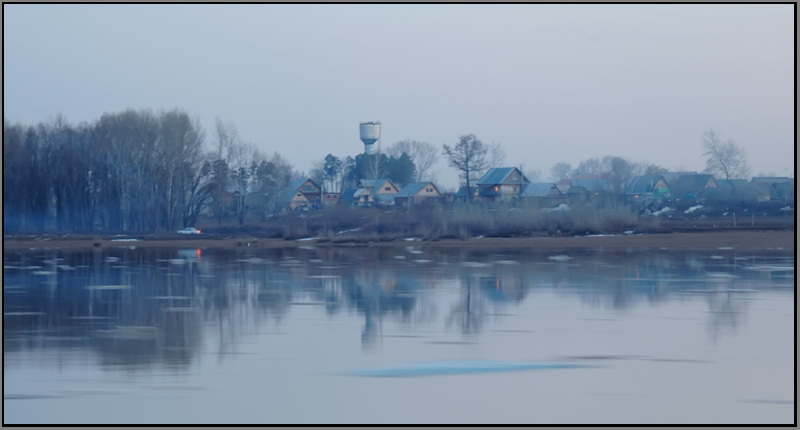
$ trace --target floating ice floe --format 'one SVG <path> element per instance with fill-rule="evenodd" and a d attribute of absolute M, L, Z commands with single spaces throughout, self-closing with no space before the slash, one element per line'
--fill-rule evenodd
<path fill-rule="evenodd" d="M 354 229 L 344 230 L 340 231 L 335 234 L 342 234 L 352 232 L 360 231 L 363 228 L 352 228 Z"/>
<path fill-rule="evenodd" d="M 337 373 L 341 375 L 372 377 L 407 377 L 430 376 L 478 373 L 552 369 L 585 368 L 598 367 L 591 365 L 567 363 L 506 362 L 498 361 L 434 361 L 432 362 L 419 362 L 389 367 L 347 370 Z"/>
<path fill-rule="evenodd" d="M 624 231 L 624 234 L 629 235 L 634 234 L 634 230 L 628 230 Z"/>
<path fill-rule="evenodd" d="M 717 249 L 722 250 L 731 250 L 735 248 L 733 247 L 717 247 Z"/>
<path fill-rule="evenodd" d="M 98 285 L 96 286 L 89 286 L 85 287 L 86 289 L 93 290 L 117 290 L 128 289 L 133 288 L 129 285 Z"/>
<path fill-rule="evenodd" d="M 47 271 L 39 270 L 41 271 L 35 271 L 31 273 L 34 275 L 51 275 L 57 273 L 54 271 Z"/>
<path fill-rule="evenodd" d="M 720 259 L 724 259 L 724 257 L 722 256 L 717 255 L 713 255 L 709 257 L 712 259 L 718 260 Z"/>
<path fill-rule="evenodd" d="M 406 257 L 401 255 L 398 255 L 393 257 L 396 259 L 406 259 Z"/>
<path fill-rule="evenodd" d="M 703 205 L 698 205 L 691 207 L 683 212 L 687 214 L 693 212 L 699 209 L 703 208 Z"/>
<path fill-rule="evenodd" d="M 430 263 L 431 261 L 432 260 L 424 259 L 414 259 L 416 260 L 412 260 L 412 262 L 420 264 Z"/>
<path fill-rule="evenodd" d="M 132 238 L 123 238 L 119 239 L 112 239 L 111 241 L 119 242 L 123 242 L 138 241 L 138 239 Z"/>
<path fill-rule="evenodd" d="M 552 256 L 546 257 L 550 260 L 557 261 L 567 261 L 572 259 L 573 258 L 565 255 L 554 255 L 556 256 Z"/>
<path fill-rule="evenodd" d="M 305 238 L 297 239 L 297 242 L 311 241 L 319 239 L 316 237 L 307 237 L 309 238 Z"/>
<path fill-rule="evenodd" d="M 495 264 L 506 265 L 516 265 L 520 263 L 518 261 L 510 260 L 499 260 L 495 262 Z"/>
<path fill-rule="evenodd" d="M 116 257 L 108 256 L 110 257 L 106 257 L 105 260 L 107 262 L 118 262 L 120 259 Z"/>
<path fill-rule="evenodd" d="M 483 268 L 490 267 L 490 265 L 486 263 L 472 262 L 463 262 L 462 261 L 461 266 L 471 268 Z"/>

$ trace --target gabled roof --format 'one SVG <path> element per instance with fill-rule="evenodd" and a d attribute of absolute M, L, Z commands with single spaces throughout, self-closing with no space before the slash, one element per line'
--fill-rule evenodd
<path fill-rule="evenodd" d="M 360 179 L 358 183 L 359 188 L 381 188 L 390 179 Z"/>
<path fill-rule="evenodd" d="M 672 188 L 677 180 L 680 176 L 689 175 L 697 175 L 697 172 L 661 172 L 660 174 L 662 175 L 667 183 L 668 187 Z"/>
<path fill-rule="evenodd" d="M 477 185 L 494 185 L 507 183 L 508 184 L 525 184 L 530 182 L 516 167 L 505 167 L 503 168 L 491 168 L 478 180 Z M 506 182 L 506 180 L 513 171 L 519 172 L 519 179 L 515 181 Z"/>
<path fill-rule="evenodd" d="M 662 175 L 641 175 L 633 178 L 626 191 L 627 194 L 641 194 L 652 193 L 656 184 L 660 181 L 664 179 Z"/>
<path fill-rule="evenodd" d="M 357 190 L 358 189 L 352 188 L 343 191 L 338 201 L 340 203 L 345 203 L 352 204 L 354 200 L 354 195 Z"/>
<path fill-rule="evenodd" d="M 425 188 L 430 185 L 431 186 L 438 191 L 438 190 L 432 182 L 414 182 L 407 185 L 400 190 L 395 196 L 397 198 L 404 198 L 413 197 L 419 192 Z"/>
<path fill-rule="evenodd" d="M 287 203 L 291 201 L 296 195 L 300 188 L 305 182 L 310 181 L 310 178 L 299 178 L 294 181 L 281 192 L 278 198 L 278 202 Z"/>
<path fill-rule="evenodd" d="M 773 183 L 790 182 L 794 182 L 794 178 L 784 177 L 753 177 L 751 182 L 766 182 Z"/>
<path fill-rule="evenodd" d="M 553 189 L 554 191 L 555 189 L 556 195 L 562 195 L 557 186 L 553 183 L 530 183 L 524 189 L 520 196 L 523 197 L 545 197 L 549 195 Z"/>
<path fill-rule="evenodd" d="M 607 180 L 603 179 L 572 179 L 570 187 L 582 187 L 591 192 L 610 192 L 610 186 Z"/>
<path fill-rule="evenodd" d="M 456 197 L 462 197 L 466 198 L 467 197 L 466 186 L 461 186 L 455 194 Z M 478 189 L 477 185 L 476 187 L 471 187 L 474 196 L 475 193 Z"/>
<path fill-rule="evenodd" d="M 738 190 L 740 189 L 744 190 L 750 187 L 750 183 L 744 179 L 738 179 L 728 180 L 720 179 L 716 181 L 718 189 L 728 191 L 736 189 Z"/>
<path fill-rule="evenodd" d="M 688 195 L 695 195 L 704 189 L 710 180 L 716 185 L 716 181 L 714 181 L 713 176 L 708 174 L 698 174 L 696 175 L 683 175 L 678 178 L 673 186 L 670 187 L 672 195 L 677 198 L 683 198 Z"/>

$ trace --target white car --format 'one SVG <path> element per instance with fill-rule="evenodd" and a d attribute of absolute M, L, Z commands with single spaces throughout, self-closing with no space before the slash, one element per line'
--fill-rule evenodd
<path fill-rule="evenodd" d="M 183 229 L 178 231 L 179 234 L 199 234 L 202 232 L 201 231 L 194 228 L 185 228 Z"/>

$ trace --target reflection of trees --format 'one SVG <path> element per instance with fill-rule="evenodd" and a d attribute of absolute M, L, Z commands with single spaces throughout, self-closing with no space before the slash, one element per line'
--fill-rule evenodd
<path fill-rule="evenodd" d="M 461 330 L 465 334 L 475 334 L 480 332 L 484 324 L 487 312 L 486 300 L 473 285 L 479 282 L 472 276 L 467 275 L 462 277 L 460 299 L 451 309 L 446 321 L 448 327 L 455 323 Z"/>
<path fill-rule="evenodd" d="M 429 273 L 395 259 L 392 249 L 306 249 L 213 251 L 121 248 L 77 252 L 35 251 L 4 254 L 4 351 L 40 348 L 67 350 L 81 348 L 96 351 L 105 365 L 136 367 L 164 364 L 183 368 L 190 365 L 203 343 L 201 327 L 218 327 L 219 340 L 209 337 L 222 354 L 240 345 L 241 337 L 266 324 L 281 324 L 291 310 L 293 302 L 310 300 L 322 304 L 330 318 L 342 310 L 355 310 L 365 318 L 361 344 L 366 348 L 379 345 L 382 326 L 389 320 L 411 325 L 435 322 L 436 309 L 431 292 L 444 280 L 460 279 L 459 299 L 444 317 L 447 326 L 457 325 L 464 334 L 481 333 L 490 307 L 516 306 L 537 289 L 573 296 L 592 306 L 625 309 L 644 303 L 654 305 L 700 292 L 707 298 L 710 312 L 708 327 L 714 336 L 742 325 L 748 306 L 739 294 L 727 291 L 747 282 L 786 284 L 786 278 L 741 269 L 734 257 L 714 258 L 704 254 L 593 253 L 577 254 L 569 262 L 550 262 L 544 254 L 510 254 L 499 257 L 496 252 L 463 250 L 432 252 L 426 258 L 445 263 Z M 85 289 L 89 286 L 130 285 L 129 289 Z M 492 264 L 498 260 L 514 260 L 520 264 Z M 779 264 L 793 266 L 793 257 L 788 257 Z M 479 262 L 480 266 L 463 267 L 461 262 Z"/>
<path fill-rule="evenodd" d="M 736 282 L 734 277 L 710 277 L 708 281 L 709 293 L 707 297 L 709 312 L 708 328 L 712 338 L 716 342 L 721 335 L 727 331 L 733 333 L 744 321 L 749 304 L 749 301 L 736 291 Z"/>

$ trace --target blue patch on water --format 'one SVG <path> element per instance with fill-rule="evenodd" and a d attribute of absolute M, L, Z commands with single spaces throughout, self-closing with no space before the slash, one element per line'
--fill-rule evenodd
<path fill-rule="evenodd" d="M 593 365 L 566 363 L 506 362 L 498 361 L 437 361 L 433 362 L 421 362 L 382 368 L 358 369 L 343 371 L 338 374 L 354 376 L 381 377 L 406 377 L 463 374 L 531 370 L 578 368 L 598 367 Z"/>

